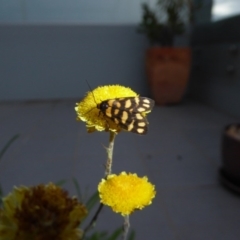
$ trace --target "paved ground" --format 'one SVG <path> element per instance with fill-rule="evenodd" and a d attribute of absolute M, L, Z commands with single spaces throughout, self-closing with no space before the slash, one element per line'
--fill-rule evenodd
<path fill-rule="evenodd" d="M 218 170 L 221 165 L 220 146 L 222 129 L 227 124 L 238 121 L 236 119 L 193 101 L 187 101 L 180 105 L 168 107 L 155 107 L 153 111 L 149 116 L 150 127 L 148 135 L 142 137 L 131 133 L 122 133 L 117 136 L 115 144 L 113 171 L 117 173 L 123 170 L 138 173 L 139 176 L 147 175 L 151 181 L 156 185 L 157 195 L 151 206 L 135 213 L 130 217 L 131 225 L 137 232 L 137 240 L 155 239 L 166 240 L 240 240 L 240 197 L 229 192 L 220 185 L 218 179 Z M 4 192 L 8 193 L 14 185 L 30 185 L 58 181 L 64 179 L 68 180 L 65 186 L 72 195 L 75 191 L 71 180 L 74 176 L 79 182 L 87 196 L 95 191 L 98 183 L 104 172 L 103 165 L 107 156 L 104 149 L 108 142 L 108 133 L 87 134 L 84 123 L 74 121 L 76 117 L 74 111 L 75 101 L 68 100 L 66 101 L 15 103 L 0 103 L 0 149 L 14 134 L 21 134 L 4 156 L 0 164 L 0 179 Z M 97 228 L 102 229 L 112 229 L 122 224 L 122 218 L 106 207 L 100 216 Z"/>

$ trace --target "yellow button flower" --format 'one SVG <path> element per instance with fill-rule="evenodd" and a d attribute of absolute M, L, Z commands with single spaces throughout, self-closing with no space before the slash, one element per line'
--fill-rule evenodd
<path fill-rule="evenodd" d="M 78 118 L 76 119 L 86 122 L 88 132 L 92 132 L 96 130 L 101 131 L 105 130 L 108 131 L 118 132 L 122 129 L 118 125 L 111 120 L 105 118 L 103 114 L 101 114 L 99 108 L 98 110 L 98 105 L 102 102 L 111 99 L 129 97 L 134 97 L 138 95 L 129 88 L 118 85 L 110 85 L 108 86 L 102 86 L 98 87 L 92 91 L 88 92 L 84 99 L 80 102 L 79 102 L 75 108 Z"/>
<path fill-rule="evenodd" d="M 131 214 L 134 210 L 138 209 L 142 209 L 146 206 L 151 204 L 154 197 L 156 193 L 154 185 L 151 184 L 146 177 L 140 178 L 135 174 L 123 172 L 118 175 L 113 174 L 108 176 L 106 181 L 104 178 L 98 185 L 98 189 L 100 197 L 102 203 L 111 207 L 114 212 L 120 213 L 124 216 Z"/>
<path fill-rule="evenodd" d="M 14 188 L 13 192 L 11 193 L 3 199 L 3 207 L 0 211 L 0 239 L 5 240 L 77 240 L 81 239 L 82 233 L 78 227 L 82 219 L 86 216 L 87 212 L 86 208 L 74 198 L 68 197 L 67 192 L 64 191 L 59 187 L 51 183 L 47 185 L 40 185 L 28 188 L 24 187 Z"/>

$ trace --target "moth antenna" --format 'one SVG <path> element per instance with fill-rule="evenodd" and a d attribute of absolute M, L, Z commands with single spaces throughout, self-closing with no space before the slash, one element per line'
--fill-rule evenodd
<path fill-rule="evenodd" d="M 91 87 L 87 80 L 85 80 L 92 94 L 94 100 L 97 105 L 97 102 L 94 95 Z"/>

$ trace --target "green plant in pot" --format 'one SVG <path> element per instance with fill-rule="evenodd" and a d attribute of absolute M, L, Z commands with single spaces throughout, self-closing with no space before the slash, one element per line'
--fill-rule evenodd
<path fill-rule="evenodd" d="M 145 2 L 142 6 L 143 13 L 141 22 L 138 28 L 138 32 L 144 34 L 148 37 L 150 45 L 146 52 L 146 67 L 148 82 L 151 89 L 152 95 L 158 105 L 174 104 L 181 101 L 185 91 L 189 76 L 191 59 L 191 51 L 189 47 L 179 48 L 181 47 L 174 47 L 174 41 L 176 36 L 184 33 L 186 26 L 192 19 L 193 6 L 191 5 L 191 1 L 185 0 L 157 0 L 155 11 L 151 9 L 149 5 Z"/>

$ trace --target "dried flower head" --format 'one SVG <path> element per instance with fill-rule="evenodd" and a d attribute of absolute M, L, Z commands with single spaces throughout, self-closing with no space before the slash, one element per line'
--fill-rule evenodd
<path fill-rule="evenodd" d="M 82 219 L 86 216 L 87 212 L 86 208 L 74 198 L 70 198 L 67 193 L 59 187 L 51 183 L 46 185 L 40 185 L 28 188 L 26 187 L 15 187 L 12 193 L 11 193 L 3 199 L 3 207 L 0 211 L 0 239 L 5 240 L 77 240 L 81 239 L 82 233 L 79 228 L 79 225 Z"/>
<path fill-rule="evenodd" d="M 124 216 L 131 214 L 134 210 L 138 209 L 141 210 L 146 206 L 151 204 L 154 197 L 156 193 L 154 185 L 151 184 L 146 177 L 140 178 L 135 174 L 123 172 L 118 175 L 113 174 L 108 176 L 106 180 L 102 179 L 98 186 L 98 190 L 100 195 L 101 202 L 105 205 L 110 206 L 114 212 L 120 213 Z"/>

